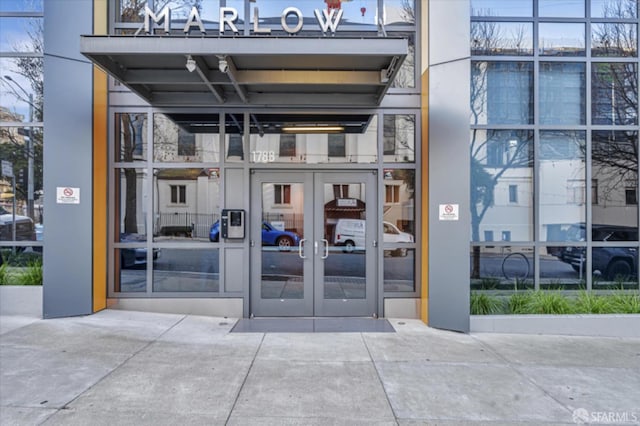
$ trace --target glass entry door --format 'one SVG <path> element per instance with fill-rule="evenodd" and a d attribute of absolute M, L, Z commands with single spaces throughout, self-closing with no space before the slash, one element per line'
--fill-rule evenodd
<path fill-rule="evenodd" d="M 375 260 L 377 243 L 375 237 L 377 233 L 375 175 L 371 172 L 259 172 L 252 173 L 250 238 L 251 250 L 251 313 L 256 316 L 371 316 L 376 313 Z"/>

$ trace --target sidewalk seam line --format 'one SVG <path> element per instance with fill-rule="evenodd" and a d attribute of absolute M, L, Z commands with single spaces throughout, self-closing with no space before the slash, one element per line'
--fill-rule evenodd
<path fill-rule="evenodd" d="M 359 333 L 363 343 L 366 349 L 372 363 L 380 384 L 384 393 L 386 399 L 388 403 L 394 418 L 395 423 L 398 425 L 398 417 L 394 409 L 390 399 L 379 372 L 378 367 L 372 355 L 370 350 L 364 337 L 364 333 Z"/>

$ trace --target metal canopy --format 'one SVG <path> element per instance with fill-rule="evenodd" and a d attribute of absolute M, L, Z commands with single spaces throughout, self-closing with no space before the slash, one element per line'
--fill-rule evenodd
<path fill-rule="evenodd" d="M 408 52 L 408 41 L 403 38 L 376 37 L 372 38 L 236 37 L 113 36 L 81 36 L 81 52 L 93 62 L 152 105 L 163 107 L 188 106 L 329 106 L 375 106 L 379 104 Z"/>

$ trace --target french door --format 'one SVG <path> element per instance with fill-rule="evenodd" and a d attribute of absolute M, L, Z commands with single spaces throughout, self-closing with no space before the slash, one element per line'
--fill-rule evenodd
<path fill-rule="evenodd" d="M 269 172 L 253 171 L 251 182 L 250 252 L 251 256 L 251 314 L 258 316 L 370 316 L 376 314 L 375 258 L 378 244 L 376 240 L 377 218 L 376 180 L 374 172 Z"/>

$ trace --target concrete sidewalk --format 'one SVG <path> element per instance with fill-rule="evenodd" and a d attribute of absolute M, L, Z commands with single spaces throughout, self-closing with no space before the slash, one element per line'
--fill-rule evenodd
<path fill-rule="evenodd" d="M 467 335 L 431 329 L 414 320 L 390 320 L 397 333 L 228 333 L 236 321 L 231 319 L 107 310 L 91 316 L 51 320 L 12 316 L 0 316 L 0 425 L 239 425 L 468 424 L 640 424 L 640 339 L 521 335 L 477 334 Z"/>

